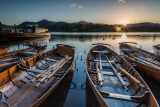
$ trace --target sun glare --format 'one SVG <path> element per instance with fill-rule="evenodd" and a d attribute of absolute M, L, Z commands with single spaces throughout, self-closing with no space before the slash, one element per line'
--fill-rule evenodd
<path fill-rule="evenodd" d="M 127 25 L 128 23 L 128 21 L 122 21 L 122 23 L 120 24 Z"/>
<path fill-rule="evenodd" d="M 126 33 L 123 33 L 121 37 L 122 38 L 117 39 L 119 43 L 120 42 L 126 42 L 127 40 L 127 38 Z"/>

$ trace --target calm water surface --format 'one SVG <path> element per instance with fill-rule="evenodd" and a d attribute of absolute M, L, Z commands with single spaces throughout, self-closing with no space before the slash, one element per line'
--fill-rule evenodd
<path fill-rule="evenodd" d="M 123 42 L 127 42 L 127 41 L 131 42 L 135 42 L 143 46 L 141 47 L 151 52 L 153 52 L 152 47 L 153 45 L 160 44 L 160 33 L 66 33 L 68 34 L 62 33 L 51 33 L 54 35 L 50 38 L 37 40 L 27 41 L 21 42 L 19 45 L 15 44 L 11 44 L 11 51 L 26 48 L 30 45 L 47 45 L 47 51 L 52 49 L 54 45 L 59 44 L 65 44 L 70 45 L 75 47 L 76 57 L 75 55 L 76 67 L 78 70 L 74 71 L 73 78 L 68 80 L 67 82 L 63 82 L 53 93 L 42 105 L 42 107 L 47 106 L 53 107 L 53 105 L 55 105 L 61 107 L 61 106 L 68 107 L 81 107 L 90 106 L 95 107 L 99 106 L 97 101 L 92 91 L 88 85 L 86 82 L 85 62 L 87 53 L 90 49 L 91 44 L 96 43 L 105 43 L 110 44 L 114 46 L 114 50 L 119 53 L 119 47 L 118 43 Z M 73 86 L 74 82 L 76 85 L 76 87 Z M 86 85 L 87 84 L 87 87 L 85 87 Z"/>

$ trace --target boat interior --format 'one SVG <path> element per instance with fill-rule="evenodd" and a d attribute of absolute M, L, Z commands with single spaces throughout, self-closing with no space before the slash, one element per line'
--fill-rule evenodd
<path fill-rule="evenodd" d="M 18 63 L 23 62 L 23 60 L 25 60 L 29 57 L 33 56 L 39 53 L 44 51 L 45 49 L 45 47 L 33 47 L 29 48 L 21 50 L 10 52 L 5 53 L 0 55 L 0 72 L 1 72 Z"/>
<path fill-rule="evenodd" d="M 130 64 L 124 59 L 112 50 L 111 46 L 107 44 L 100 45 L 98 44 L 99 45 L 94 45 L 94 46 L 91 50 L 88 55 L 87 64 L 88 74 L 90 78 L 93 83 L 93 86 L 101 96 L 104 99 L 108 106 L 115 107 L 131 107 L 140 106 L 144 107 L 149 105 L 149 103 L 152 98 L 149 97 L 150 93 L 146 85 L 140 76 Z"/>
<path fill-rule="evenodd" d="M 133 58 L 132 60 L 136 61 L 140 63 L 142 63 L 146 65 L 150 66 L 158 70 L 160 70 L 160 58 L 156 55 L 152 53 L 148 52 L 144 50 L 131 45 L 124 42 L 125 43 L 121 42 L 123 43 L 120 43 L 120 46 L 121 54 L 127 57 Z"/>
<path fill-rule="evenodd" d="M 6 52 L 10 50 L 10 47 L 2 46 L 0 46 L 0 54 L 6 53 Z"/>
<path fill-rule="evenodd" d="M 159 45 L 155 45 L 155 46 L 159 51 L 160 49 L 160 43 Z"/>
<path fill-rule="evenodd" d="M 13 67 L 9 69 L 4 72 L 0 73 L 0 89 L 1 101 L 0 106 L 15 106 L 24 107 L 33 106 L 35 105 L 44 98 L 47 94 L 51 92 L 51 90 L 55 88 L 69 71 L 71 70 L 74 65 L 73 66 L 74 56 L 74 48 L 72 47 L 67 46 L 63 45 L 57 45 L 57 48 L 38 56 L 36 56 Z"/>

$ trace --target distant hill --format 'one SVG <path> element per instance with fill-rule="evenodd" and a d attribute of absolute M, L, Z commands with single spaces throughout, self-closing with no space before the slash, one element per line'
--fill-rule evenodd
<path fill-rule="evenodd" d="M 130 26 L 155 26 L 156 24 L 155 23 L 147 22 L 142 22 L 144 23 L 139 23 L 131 24 L 127 24 Z M 159 23 L 158 25 L 160 25 Z"/>
<path fill-rule="evenodd" d="M 37 24 L 41 27 L 45 28 L 52 25 L 56 24 L 57 23 L 53 21 L 49 21 L 45 19 L 41 20 L 40 21 L 35 24 Z"/>
<path fill-rule="evenodd" d="M 32 22 L 26 21 L 18 25 L 18 28 L 23 28 L 27 25 L 25 24 L 32 24 L 30 25 L 38 23 L 36 22 Z"/>
<path fill-rule="evenodd" d="M 82 21 L 78 22 L 74 22 L 73 24 L 94 24 L 92 22 Z"/>
<path fill-rule="evenodd" d="M 41 20 L 37 22 L 32 22 L 26 21 L 16 26 L 19 28 L 23 28 L 27 25 L 25 24 L 35 24 L 39 25 L 39 27 L 45 28 L 49 29 L 50 32 L 54 31 L 67 32 L 113 32 L 117 31 L 115 27 L 115 25 L 99 24 L 85 21 L 81 21 L 77 22 L 69 23 L 61 21 L 57 22 L 53 21 L 49 21 L 45 19 Z M 141 23 L 129 24 L 128 25 L 127 29 L 125 29 L 125 30 L 131 32 L 129 31 L 137 32 L 146 31 L 144 32 L 160 31 L 160 25 L 159 23 L 155 24 L 157 23 L 146 22 Z M 7 27 L 12 27 L 14 26 L 8 25 L 4 25 Z M 122 32 L 124 29 L 121 29 Z M 122 25 L 117 25 L 120 26 Z"/>
<path fill-rule="evenodd" d="M 49 21 L 45 19 L 41 20 L 37 22 L 29 22 L 27 21 L 22 23 L 17 26 L 20 28 L 24 28 L 26 24 L 36 24 L 40 26 L 38 27 L 47 28 L 51 26 L 62 26 L 66 24 L 66 22 L 60 22 L 62 21 L 59 22 Z"/>
<path fill-rule="evenodd" d="M 26 24 L 36 24 L 40 26 L 38 27 L 47 28 L 51 26 L 63 26 L 67 24 L 69 24 L 69 23 L 61 21 L 57 22 L 53 21 L 49 21 L 45 19 L 44 19 L 42 20 L 41 20 L 37 22 L 30 22 L 26 21 L 18 25 L 19 28 L 21 28 L 25 27 Z M 93 24 L 91 22 L 83 21 L 79 21 L 81 22 L 77 22 L 71 23 L 75 25 L 84 24 Z"/>

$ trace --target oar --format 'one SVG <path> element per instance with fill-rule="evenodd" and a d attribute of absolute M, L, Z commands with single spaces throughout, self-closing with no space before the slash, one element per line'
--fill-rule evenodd
<path fill-rule="evenodd" d="M 156 61 L 154 61 L 150 59 L 143 57 L 137 54 L 134 54 L 139 58 L 149 62 L 158 66 L 160 66 L 160 63 Z"/>
<path fill-rule="evenodd" d="M 139 80 L 138 80 L 127 72 L 127 71 L 120 67 L 115 64 L 114 64 L 117 68 L 121 70 L 124 74 L 126 74 L 127 77 L 131 79 L 134 83 L 138 84 L 140 87 L 144 88 L 144 87 Z"/>
<path fill-rule="evenodd" d="M 137 61 L 137 60 L 142 61 L 140 62 L 148 65 L 148 66 L 156 68 L 156 69 L 160 69 L 160 66 L 158 66 L 150 62 L 135 56 L 136 55 L 130 54 L 134 59 L 134 61 L 138 62 Z"/>
<path fill-rule="evenodd" d="M 107 60 L 114 72 L 121 84 L 125 89 L 127 92 L 128 90 L 127 86 L 122 78 L 120 73 L 116 70 L 110 62 L 107 56 L 106 57 Z"/>
<path fill-rule="evenodd" d="M 37 87 L 42 83 L 47 80 L 51 79 L 59 70 L 62 66 L 63 67 L 64 64 L 70 59 L 72 58 L 67 58 L 67 59 L 64 63 L 54 70 L 55 71 L 51 73 L 50 71 L 49 75 L 47 75 L 44 77 L 39 81 L 38 80 L 39 83 L 34 87 Z"/>
<path fill-rule="evenodd" d="M 96 63 L 97 73 L 98 80 L 100 85 L 103 86 L 103 77 L 101 73 L 97 64 Z"/>
<path fill-rule="evenodd" d="M 52 69 L 54 67 L 66 59 L 68 56 L 64 56 L 66 57 L 62 59 L 55 64 L 54 64 L 51 66 L 46 70 L 42 73 L 35 76 L 36 77 L 32 79 L 31 82 L 33 82 L 37 79 L 38 79 L 47 72 L 50 72 Z"/>
<path fill-rule="evenodd" d="M 59 64 L 60 66 L 63 62 L 64 64 L 65 59 L 64 61 L 62 61 L 56 65 L 52 68 L 50 69 L 52 70 L 49 70 L 42 75 L 41 74 L 42 79 L 41 77 L 38 81 L 43 81 L 43 80 L 47 74 L 51 72 L 52 71 L 54 71 L 58 66 L 59 68 Z"/>

